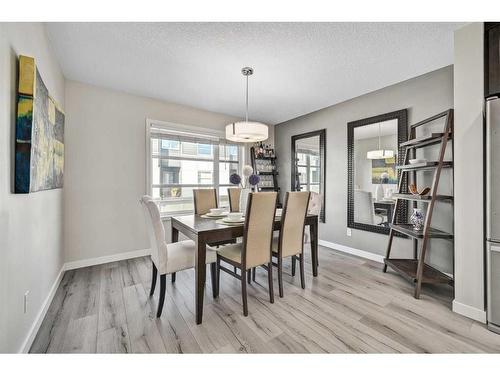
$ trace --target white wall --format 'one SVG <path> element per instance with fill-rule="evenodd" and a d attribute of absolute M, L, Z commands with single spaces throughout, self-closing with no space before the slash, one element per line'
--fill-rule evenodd
<path fill-rule="evenodd" d="M 275 135 L 278 160 L 280 185 L 285 191 L 290 189 L 290 154 L 291 136 L 320 129 L 326 129 L 326 223 L 320 223 L 319 236 L 322 240 L 384 256 L 389 236 L 360 230 L 352 230 L 352 236 L 346 235 L 347 223 L 347 123 L 353 121 L 406 108 L 408 109 L 408 123 L 412 124 L 453 107 L 453 67 L 449 66 L 443 68 L 321 110 L 296 118 L 275 126 Z M 427 261 L 445 272 L 453 272 L 453 244 L 449 241 L 437 240 L 432 242 Z M 453 230 L 452 205 L 441 204 L 433 215 L 433 226 L 449 232 Z M 412 246 L 410 240 L 396 238 L 392 256 L 397 257 L 412 257 Z M 447 185 L 451 181 L 452 171 L 444 171 L 441 177 Z"/>
<path fill-rule="evenodd" d="M 38 68 L 51 95 L 64 108 L 64 79 L 58 64 L 53 55 L 42 24 L 30 23 L 0 23 L 0 279 L 0 352 L 16 352 L 21 350 L 33 324 L 58 275 L 64 261 L 62 242 L 62 189 L 44 191 L 23 195 L 11 194 L 13 142 L 15 135 L 17 55 L 22 54 L 34 57 Z M 29 290 L 29 308 L 27 314 L 23 314 L 23 301 L 24 293 Z"/>
<path fill-rule="evenodd" d="M 483 23 L 472 23 L 460 29 L 455 32 L 454 67 L 454 94 L 455 120 L 454 125 L 455 137 L 454 142 L 455 152 L 455 293 L 454 310 L 479 320 L 485 320 L 484 305 L 484 276 L 483 183 L 483 115 L 484 92 L 483 59 Z"/>
<path fill-rule="evenodd" d="M 66 130 L 65 137 L 66 147 L 64 201 L 64 211 L 65 217 L 64 240 L 66 255 L 66 261 L 71 262 L 149 248 L 143 216 L 138 200 L 145 192 L 145 169 L 146 161 L 145 138 L 145 124 L 146 118 L 181 124 L 224 130 L 224 125 L 236 119 L 228 116 L 114 91 L 72 81 L 66 81 Z"/>

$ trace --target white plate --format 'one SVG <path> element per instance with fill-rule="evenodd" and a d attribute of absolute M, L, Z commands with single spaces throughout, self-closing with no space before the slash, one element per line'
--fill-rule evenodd
<path fill-rule="evenodd" d="M 237 220 L 232 219 L 228 218 L 225 218 L 221 220 L 225 223 L 235 224 L 242 223 L 246 222 L 245 221 L 245 218 L 243 217 Z"/>
<path fill-rule="evenodd" d="M 209 212 L 204 215 L 208 217 L 219 218 L 227 216 L 228 212 L 224 212 L 219 214 L 213 214 Z"/>

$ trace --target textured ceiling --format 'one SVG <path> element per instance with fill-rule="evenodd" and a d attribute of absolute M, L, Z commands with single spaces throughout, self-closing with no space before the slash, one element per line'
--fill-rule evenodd
<path fill-rule="evenodd" d="M 244 79 L 239 70 L 244 66 L 252 66 L 256 71 L 250 79 L 250 119 L 275 124 L 440 68 L 453 63 L 453 31 L 463 25 L 459 23 L 47 23 L 47 31 L 66 78 L 122 91 L 236 116 L 244 116 Z"/>

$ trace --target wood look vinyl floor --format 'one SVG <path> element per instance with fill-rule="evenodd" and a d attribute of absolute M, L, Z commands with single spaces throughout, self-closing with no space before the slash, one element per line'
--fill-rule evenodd
<path fill-rule="evenodd" d="M 290 277 L 290 260 L 285 263 L 284 287 L 285 297 L 279 298 L 275 271 L 275 304 L 268 302 L 266 271 L 258 269 L 257 280 L 248 287 L 249 317 L 243 317 L 239 281 L 222 272 L 219 299 L 213 300 L 208 269 L 203 324 L 196 326 L 194 314 L 194 270 L 179 272 L 173 285 L 167 277 L 167 294 L 161 319 L 155 319 L 159 284 L 152 299 L 148 297 L 151 274 L 151 260 L 146 257 L 89 267 L 66 272 L 31 349 L 33 353 L 321 353 L 457 353 L 500 352 L 500 336 L 488 331 L 484 325 L 451 312 L 452 289 L 448 286 L 424 287 L 421 300 L 414 300 L 412 286 L 393 272 L 382 273 L 380 264 L 320 248 L 320 265 L 318 278 L 312 278 L 309 257 L 306 264 L 306 290 L 301 289 L 299 276 Z"/>

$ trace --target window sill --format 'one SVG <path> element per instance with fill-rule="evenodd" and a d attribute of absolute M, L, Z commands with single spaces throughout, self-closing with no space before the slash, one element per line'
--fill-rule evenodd
<path fill-rule="evenodd" d="M 172 217 L 182 216 L 191 215 L 195 213 L 191 211 L 181 211 L 183 212 L 179 212 L 171 214 L 166 214 L 160 215 L 160 219 L 163 221 L 170 221 Z"/>

